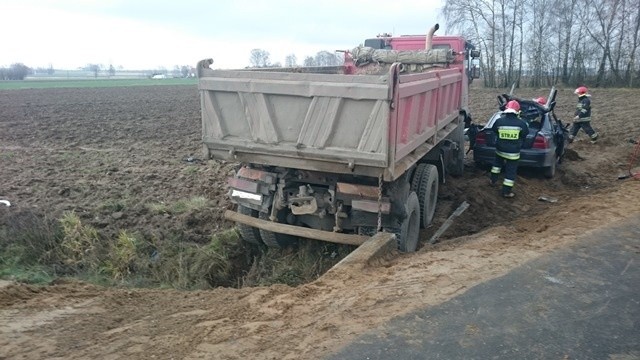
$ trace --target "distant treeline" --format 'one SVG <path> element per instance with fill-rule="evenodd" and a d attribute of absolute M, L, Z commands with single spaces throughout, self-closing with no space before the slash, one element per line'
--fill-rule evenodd
<path fill-rule="evenodd" d="M 0 67 L 0 80 L 24 80 L 26 76 L 32 73 L 32 69 L 25 65 L 21 63 L 13 63 L 10 67 L 6 68 L 4 67 Z"/>
<path fill-rule="evenodd" d="M 449 24 L 453 24 L 454 30 L 462 33 L 482 51 L 481 68 L 486 87 L 508 87 L 514 82 L 522 86 L 546 86 L 559 83 L 573 85 L 640 87 L 640 67 L 637 60 L 640 43 L 640 2 L 636 0 L 496 0 L 489 1 L 471 0 L 447 0 L 443 12 Z"/>

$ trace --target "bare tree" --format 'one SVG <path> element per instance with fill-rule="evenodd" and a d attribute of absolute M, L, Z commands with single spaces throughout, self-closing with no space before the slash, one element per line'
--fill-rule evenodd
<path fill-rule="evenodd" d="M 554 58 L 557 54 L 552 48 L 552 41 L 551 30 L 553 29 L 550 12 L 554 3 L 550 0 L 530 0 L 529 6 L 526 10 L 529 15 L 528 32 L 531 36 L 528 49 L 527 48 L 529 67 L 531 71 L 530 86 L 537 87 L 541 87 L 546 77 L 547 81 L 544 85 L 550 85 L 549 76 L 553 72 Z"/>
<path fill-rule="evenodd" d="M 306 67 L 311 67 L 316 66 L 315 60 L 314 57 L 308 56 L 306 57 L 305 58 L 303 64 Z"/>
<path fill-rule="evenodd" d="M 96 78 L 97 78 L 102 66 L 98 64 L 87 64 L 84 68 L 85 71 L 89 71 L 93 73 L 95 79 Z"/>
<path fill-rule="evenodd" d="M 285 67 L 296 67 L 297 65 L 297 58 L 295 54 L 290 54 L 286 56 L 285 61 Z"/>
<path fill-rule="evenodd" d="M 251 52 L 250 57 L 250 61 L 251 67 L 268 67 L 270 64 L 270 54 L 268 51 L 261 49 L 252 49 Z"/>
<path fill-rule="evenodd" d="M 613 31 L 618 24 L 616 22 L 616 13 L 620 4 L 620 0 L 600 1 L 602 0 L 586 0 L 586 4 L 582 16 L 582 20 L 585 31 L 589 34 L 591 39 L 597 44 L 601 51 L 600 60 L 598 66 L 596 82 L 596 86 L 604 85 L 605 79 L 605 72 L 607 63 L 611 56 L 611 46 Z"/>
<path fill-rule="evenodd" d="M 571 70 L 569 66 L 569 61 L 571 50 L 571 45 L 572 41 L 578 43 L 580 40 L 572 40 L 572 32 L 575 26 L 576 12 L 576 4 L 578 0 L 560 0 L 557 5 L 558 9 L 557 16 L 555 20 L 559 26 L 558 31 L 562 40 L 559 47 L 561 50 L 561 56 L 562 58 L 561 62 L 562 72 L 561 79 L 563 83 L 568 84 L 571 76 Z"/>
<path fill-rule="evenodd" d="M 315 58 L 315 62 L 316 66 L 335 66 L 340 64 L 340 60 L 338 58 L 335 54 L 328 51 L 321 51 L 316 54 Z"/>
<path fill-rule="evenodd" d="M 566 84 L 589 84 L 593 86 L 638 86 L 636 78 L 640 77 L 640 65 L 637 61 L 640 49 L 640 0 L 531 0 L 524 2 L 517 0 L 446 0 L 442 12 L 451 27 L 479 47 L 483 55 L 480 63 L 486 87 L 507 86 L 513 82 L 520 83 L 521 76 L 526 75 L 528 84 L 532 86 L 550 85 L 560 81 Z"/>
<path fill-rule="evenodd" d="M 625 72 L 625 76 L 626 82 L 630 88 L 634 85 L 633 79 L 634 79 L 633 71 L 636 65 L 635 61 L 640 41 L 639 37 L 640 31 L 640 4 L 637 4 L 635 11 L 634 10 L 635 19 L 630 20 L 632 26 L 634 30 L 630 35 L 631 39 L 631 45 L 629 58 L 626 67 Z"/>
<path fill-rule="evenodd" d="M 478 45 L 483 54 L 480 62 L 481 70 L 484 75 L 484 85 L 490 87 L 496 87 L 497 66 L 496 61 L 496 49 L 498 41 L 498 30 L 497 17 L 494 6 L 496 0 L 447 0 L 442 12 L 449 24 L 453 24 L 453 29 L 458 30 L 470 40 Z"/>
<path fill-rule="evenodd" d="M 184 65 L 180 67 L 180 75 L 184 78 L 190 77 L 191 73 L 191 67 L 187 65 Z"/>
<path fill-rule="evenodd" d="M 26 76 L 32 73 L 32 69 L 22 63 L 14 63 L 8 68 L 0 68 L 0 80 L 25 80 Z"/>

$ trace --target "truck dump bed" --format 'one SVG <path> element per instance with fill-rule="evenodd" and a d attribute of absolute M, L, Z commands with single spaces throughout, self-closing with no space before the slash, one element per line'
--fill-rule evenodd
<path fill-rule="evenodd" d="M 400 74 L 400 63 L 395 63 L 382 75 L 363 75 L 345 74 L 345 68 L 333 68 L 334 74 L 320 73 L 304 73 L 296 68 L 277 72 L 248 70 L 211 70 L 199 64 L 198 71 L 202 108 L 203 143 L 208 156 L 220 159 L 301 169 L 370 176 L 383 174 L 386 181 L 395 179 L 458 126 L 458 115 L 462 105 L 463 77 L 462 68 L 436 68 L 422 73 Z"/>

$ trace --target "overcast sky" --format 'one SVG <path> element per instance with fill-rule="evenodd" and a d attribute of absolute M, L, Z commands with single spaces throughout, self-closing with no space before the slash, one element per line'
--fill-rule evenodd
<path fill-rule="evenodd" d="M 258 48 L 268 51 L 272 62 L 283 62 L 288 54 L 295 54 L 300 64 L 306 56 L 313 56 L 320 50 L 351 49 L 368 38 L 384 32 L 396 34 L 423 34 L 437 21 L 442 25 L 439 34 L 445 34 L 444 21 L 439 14 L 445 0 L 398 0 L 390 1 L 330 0 L 306 1 L 278 0 L 212 1 L 190 0 L 171 1 L 149 0 L 0 0 L 0 38 L 0 67 L 20 61 L 30 67 L 46 67 L 51 64 L 58 69 L 74 69 L 90 63 L 119 66 L 129 69 L 149 69 L 161 67 L 172 69 L 174 65 L 194 65 L 200 59 L 212 57 L 216 68 L 238 68 L 248 66 L 251 49 Z"/>

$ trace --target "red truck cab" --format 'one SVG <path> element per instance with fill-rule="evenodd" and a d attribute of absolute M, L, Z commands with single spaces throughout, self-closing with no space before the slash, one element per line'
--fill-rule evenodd
<path fill-rule="evenodd" d="M 479 67 L 472 61 L 480 57 L 480 52 L 476 50 L 474 45 L 469 42 L 461 36 L 432 36 L 430 46 L 433 49 L 440 49 L 451 50 L 456 56 L 456 60 L 450 67 L 465 68 L 469 82 L 479 77 Z M 405 50 L 412 50 L 416 51 L 425 50 L 429 41 L 427 35 L 410 35 L 394 36 L 386 33 L 379 35 L 375 38 L 366 39 L 364 43 L 364 47 L 370 47 L 375 49 L 394 50 L 402 51 Z M 431 32 L 435 32 L 440 27 L 437 23 Z"/>

